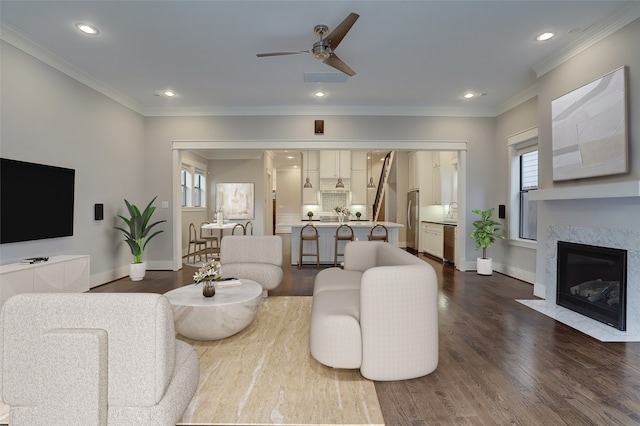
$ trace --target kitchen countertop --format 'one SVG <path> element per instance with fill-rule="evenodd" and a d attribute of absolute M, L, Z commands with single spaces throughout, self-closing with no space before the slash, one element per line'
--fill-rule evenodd
<path fill-rule="evenodd" d="M 387 222 L 361 221 L 355 220 L 350 221 L 345 221 L 344 224 L 347 224 L 352 227 L 365 227 L 369 228 L 374 225 L 379 224 L 383 225 L 388 228 L 395 228 L 404 227 L 404 225 L 399 223 Z M 335 228 L 341 224 L 337 221 L 312 221 L 311 223 L 315 226 L 319 228 L 323 227 Z M 300 222 L 295 222 L 279 224 L 278 225 L 293 227 L 301 227 L 310 223 L 309 221 L 298 221 Z"/>
<path fill-rule="evenodd" d="M 443 221 L 424 221 L 423 219 L 422 223 L 430 223 L 443 225 L 450 226 L 457 226 L 457 222 Z"/>

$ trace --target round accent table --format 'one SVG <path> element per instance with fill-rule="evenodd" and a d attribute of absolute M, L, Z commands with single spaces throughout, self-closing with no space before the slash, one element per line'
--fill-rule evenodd
<path fill-rule="evenodd" d="M 237 333 L 247 327 L 255 318 L 262 299 L 263 290 L 260 284 L 250 280 L 242 279 L 242 285 L 216 288 L 215 296 L 209 298 L 202 295 L 202 285 L 187 285 L 170 291 L 164 294 L 169 300 L 173 307 L 175 328 L 178 333 L 190 339 L 205 341 L 222 339 Z"/>

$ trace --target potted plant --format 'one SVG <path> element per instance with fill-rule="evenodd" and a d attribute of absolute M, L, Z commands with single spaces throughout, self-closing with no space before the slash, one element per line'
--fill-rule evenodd
<path fill-rule="evenodd" d="M 309 222 L 310 221 L 311 221 L 314 214 L 312 211 L 308 211 L 307 214 Z"/>
<path fill-rule="evenodd" d="M 358 212 L 355 213 L 355 214 L 357 218 L 357 220 L 360 220 L 362 213 L 358 211 Z"/>
<path fill-rule="evenodd" d="M 209 260 L 193 275 L 194 285 L 201 283 L 203 284 L 203 296 L 207 297 L 211 297 L 215 295 L 215 283 L 221 281 L 221 266 L 219 262 L 215 260 Z"/>
<path fill-rule="evenodd" d="M 121 227 L 114 227 L 125 234 L 125 239 L 134 257 L 133 261 L 130 265 L 130 276 L 133 281 L 138 281 L 143 279 L 146 271 L 146 263 L 142 261 L 142 253 L 151 239 L 162 232 L 164 230 L 158 230 L 149 236 L 149 233 L 153 227 L 167 220 L 163 220 L 149 224 L 150 219 L 156 208 L 151 206 L 158 196 L 152 199 L 142 213 L 136 205 L 130 204 L 126 199 L 124 200 L 128 210 L 130 218 L 118 215 L 127 225 L 128 229 Z"/>
<path fill-rule="evenodd" d="M 482 247 L 482 257 L 477 257 L 477 273 L 481 275 L 491 275 L 493 271 L 492 266 L 492 259 L 488 257 L 486 251 L 494 242 L 496 238 L 504 239 L 505 237 L 498 233 L 499 229 L 496 225 L 500 225 L 500 223 L 491 219 L 494 209 L 492 208 L 484 211 L 477 209 L 472 210 L 473 213 L 480 215 L 480 219 L 474 221 L 473 223 L 475 230 L 471 233 L 470 237 L 476 239 L 476 250 Z"/>

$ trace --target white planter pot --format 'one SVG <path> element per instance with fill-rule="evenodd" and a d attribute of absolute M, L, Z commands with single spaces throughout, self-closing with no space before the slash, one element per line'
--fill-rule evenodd
<path fill-rule="evenodd" d="M 145 275 L 146 271 L 146 262 L 142 262 L 140 263 L 131 263 L 130 266 L 130 275 L 129 275 L 132 281 L 139 281 L 143 279 Z"/>
<path fill-rule="evenodd" d="M 477 274 L 482 275 L 492 275 L 493 270 L 492 267 L 492 258 L 479 258 L 481 257 L 477 258 Z"/>

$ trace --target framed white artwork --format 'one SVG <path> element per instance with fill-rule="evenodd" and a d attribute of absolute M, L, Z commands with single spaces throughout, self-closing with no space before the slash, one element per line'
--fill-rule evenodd
<path fill-rule="evenodd" d="M 222 209 L 223 213 L 224 219 L 243 219 L 247 220 L 254 219 L 254 183 L 216 183 L 216 210 Z"/>
<path fill-rule="evenodd" d="M 558 181 L 626 173 L 628 169 L 627 68 L 623 66 L 587 84 L 552 101 L 551 105 L 552 117 L 553 180 Z"/>

